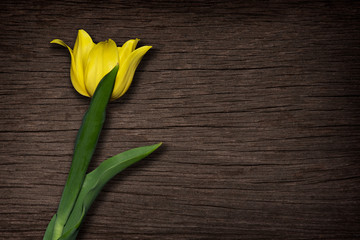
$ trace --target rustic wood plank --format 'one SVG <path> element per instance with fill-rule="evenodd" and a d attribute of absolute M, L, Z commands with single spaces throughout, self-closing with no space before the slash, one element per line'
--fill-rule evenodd
<path fill-rule="evenodd" d="M 161 1 L 63 1 L 5 1 L 0 2 L 0 85 L 0 236 L 4 239 L 40 239 L 52 215 L 56 210 L 69 168 L 74 140 L 89 100 L 80 96 L 72 89 L 69 77 L 70 59 L 65 49 L 48 44 L 54 38 L 61 38 L 70 45 L 74 43 L 77 28 L 85 28 L 97 42 L 109 37 L 120 43 L 135 37 L 142 38 L 141 45 L 152 45 L 153 49 L 146 55 L 138 69 L 132 87 L 124 97 L 110 105 L 107 121 L 95 156 L 89 168 L 94 168 L 106 158 L 128 148 L 164 141 L 164 145 L 158 152 L 119 175 L 105 188 L 87 217 L 78 239 L 355 239 L 360 237 L 360 128 L 359 43 L 360 5 L 355 1 L 297 1 L 289 3 L 285 1 Z"/>

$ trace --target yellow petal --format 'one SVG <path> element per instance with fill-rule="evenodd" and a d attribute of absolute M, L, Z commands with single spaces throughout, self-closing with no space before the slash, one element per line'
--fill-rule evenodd
<path fill-rule="evenodd" d="M 71 56 L 71 64 L 70 75 L 72 84 L 76 91 L 85 96 L 89 97 L 89 95 L 87 92 L 83 81 L 79 81 L 79 76 L 74 56 L 73 51 L 70 47 L 61 40 L 59 39 L 55 39 L 50 42 L 51 43 L 55 43 L 63 46 L 68 48 L 69 51 Z"/>
<path fill-rule="evenodd" d="M 115 84 L 111 99 L 114 100 L 122 96 L 127 91 L 131 84 L 136 69 L 140 62 L 142 58 L 151 47 L 152 46 L 144 46 L 142 47 L 137 49 L 131 53 L 130 54 L 125 60 L 123 64 L 121 65 L 117 75 Z"/>
<path fill-rule="evenodd" d="M 88 92 L 92 97 L 97 86 L 102 78 L 113 69 L 118 62 L 118 52 L 116 44 L 113 40 L 109 39 L 108 41 L 101 42 L 95 45 L 89 53 L 87 65 L 85 71 L 85 85 Z"/>
<path fill-rule="evenodd" d="M 119 64 L 120 68 L 121 66 L 128 57 L 132 51 L 133 52 L 135 50 L 136 46 L 140 39 L 131 39 L 124 43 L 119 54 Z"/>
<path fill-rule="evenodd" d="M 118 51 L 119 63 L 120 66 L 120 58 L 123 48 L 121 47 L 117 47 Z"/>
<path fill-rule="evenodd" d="M 84 72 L 88 59 L 88 56 L 91 50 L 95 45 L 91 38 L 87 32 L 81 29 L 78 31 L 78 35 L 74 46 L 74 50 L 73 50 L 77 68 L 77 71 Z"/>
<path fill-rule="evenodd" d="M 51 43 L 59 44 L 60 45 L 68 48 L 71 54 L 72 54 L 72 49 L 66 44 L 61 40 L 59 39 L 55 39 L 50 42 Z"/>

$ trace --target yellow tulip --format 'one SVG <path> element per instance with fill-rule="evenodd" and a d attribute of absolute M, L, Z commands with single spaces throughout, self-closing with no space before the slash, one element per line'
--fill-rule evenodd
<path fill-rule="evenodd" d="M 72 49 L 60 39 L 55 39 L 50 42 L 55 43 L 68 48 L 71 56 L 71 69 L 70 71 L 71 81 L 76 91 L 85 96 L 90 97 L 93 95 L 97 86 L 103 77 L 108 73 L 119 63 L 119 67 L 111 99 L 114 100 L 122 96 L 128 89 L 132 81 L 136 69 L 142 58 L 151 47 L 152 46 L 145 46 L 135 49 L 139 39 L 133 39 L 129 40 L 121 47 L 117 47 L 116 43 L 111 39 L 95 44 L 87 32 L 79 29 L 77 38 L 73 49 Z"/>

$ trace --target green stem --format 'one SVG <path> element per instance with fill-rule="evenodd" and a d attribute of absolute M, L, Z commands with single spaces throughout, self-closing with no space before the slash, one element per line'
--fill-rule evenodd
<path fill-rule="evenodd" d="M 60 238 L 62 234 L 65 225 L 73 208 L 83 183 L 89 163 L 94 152 L 102 127 L 105 120 L 106 108 L 112 93 L 116 77 L 118 70 L 118 66 L 115 66 L 101 81 L 98 86 L 90 103 L 90 106 L 83 119 L 82 125 L 77 135 L 72 163 L 66 184 L 60 201 L 54 226 L 52 239 L 56 240 Z"/>

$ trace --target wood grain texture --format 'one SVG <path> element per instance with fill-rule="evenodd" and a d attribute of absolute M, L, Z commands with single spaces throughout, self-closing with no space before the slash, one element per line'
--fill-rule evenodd
<path fill-rule="evenodd" d="M 90 168 L 94 169 L 103 160 L 126 149 L 162 141 L 165 145 L 155 154 L 125 171 L 107 185 L 86 218 L 78 239 L 360 239 L 360 101 L 360 32 L 360 4 L 355 1 L 258 1 L 157 1 L 15 1 L 3 0 L 0 4 L 0 239 L 41 239 L 47 224 L 57 207 L 70 165 L 74 139 L 89 101 L 75 92 L 69 80 L 70 59 L 66 49 L 48 44 L 53 38 L 61 38 L 72 47 L 78 30 L 83 27 L 97 42 L 110 38 L 120 44 L 130 38 L 142 38 L 140 45 L 154 46 L 140 64 L 131 88 L 124 97 L 110 105 L 106 125 Z"/>

